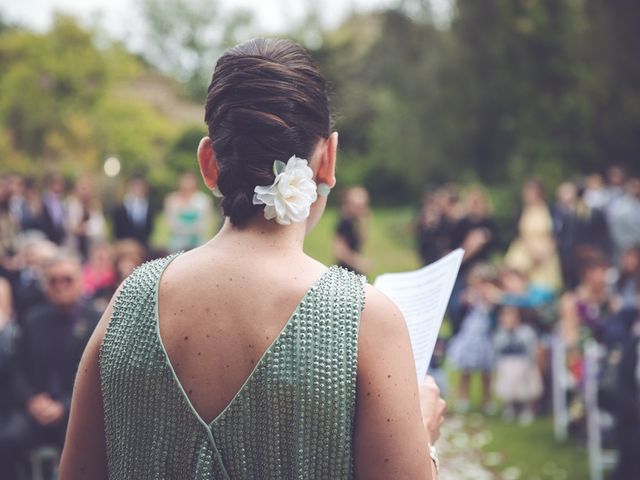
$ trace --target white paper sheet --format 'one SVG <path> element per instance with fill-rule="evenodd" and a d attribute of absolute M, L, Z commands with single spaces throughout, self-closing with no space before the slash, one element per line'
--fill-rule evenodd
<path fill-rule="evenodd" d="M 439 260 L 416 271 L 383 274 L 377 277 L 373 285 L 387 295 L 397 306 L 402 313 L 407 324 L 412 346 L 418 377 L 418 382 L 421 383 L 426 374 L 445 312 L 464 254 L 463 249 L 457 249 Z"/>

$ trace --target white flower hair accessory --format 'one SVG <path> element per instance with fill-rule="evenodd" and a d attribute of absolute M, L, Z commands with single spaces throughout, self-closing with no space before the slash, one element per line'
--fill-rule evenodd
<path fill-rule="evenodd" d="M 299 158 L 294 155 L 286 163 L 279 160 L 275 161 L 273 167 L 275 179 L 272 185 L 266 186 L 256 186 L 254 190 L 253 205 L 265 204 L 264 215 L 266 219 L 275 219 L 278 224 L 285 225 L 302 222 L 309 216 L 311 204 L 317 200 L 317 191 L 316 184 L 313 178 L 313 171 L 308 165 L 307 160 Z"/>

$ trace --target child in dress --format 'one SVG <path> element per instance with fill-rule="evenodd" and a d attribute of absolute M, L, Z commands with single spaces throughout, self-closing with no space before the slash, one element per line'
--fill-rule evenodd
<path fill-rule="evenodd" d="M 448 357 L 453 367 L 461 372 L 458 388 L 458 398 L 457 407 L 459 411 L 464 412 L 469 409 L 469 389 L 472 372 L 480 372 L 482 377 L 482 393 L 484 409 L 489 414 L 494 410 L 491 400 L 490 384 L 494 360 L 494 350 L 492 338 L 493 323 L 492 312 L 494 308 L 493 300 L 496 288 L 494 282 L 496 278 L 495 270 L 488 264 L 480 263 L 471 268 L 467 276 L 467 287 L 461 296 L 465 312 L 460 330 L 451 340 L 448 351 Z"/>
<path fill-rule="evenodd" d="M 542 393 L 542 378 L 535 359 L 538 339 L 535 331 L 529 325 L 522 323 L 521 313 L 518 307 L 507 305 L 502 307 L 499 313 L 499 325 L 494 338 L 495 349 L 497 357 L 494 389 L 496 395 L 504 404 L 503 416 L 507 419 L 514 418 L 519 408 L 519 420 L 521 424 L 530 424 L 534 418 L 534 404 Z"/>

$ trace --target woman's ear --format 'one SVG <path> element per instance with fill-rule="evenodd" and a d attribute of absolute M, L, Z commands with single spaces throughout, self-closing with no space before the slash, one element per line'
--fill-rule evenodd
<path fill-rule="evenodd" d="M 336 159 L 338 140 L 338 132 L 333 132 L 328 138 L 325 143 L 321 157 L 319 166 L 316 177 L 317 177 L 318 183 L 326 183 L 330 188 L 334 187 L 336 183 L 335 172 Z"/>
<path fill-rule="evenodd" d="M 207 187 L 211 189 L 217 185 L 218 177 L 218 171 L 217 160 L 212 145 L 212 141 L 208 136 L 201 139 L 197 151 L 198 163 L 202 177 Z"/>

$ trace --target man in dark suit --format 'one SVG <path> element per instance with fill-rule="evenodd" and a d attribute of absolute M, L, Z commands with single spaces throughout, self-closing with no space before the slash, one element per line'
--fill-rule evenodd
<path fill-rule="evenodd" d="M 63 243 L 66 238 L 67 232 L 67 218 L 66 207 L 64 203 L 65 183 L 64 178 L 59 175 L 53 175 L 48 179 L 47 188 L 42 197 L 42 207 L 41 216 L 39 222 L 40 229 L 45 233 L 49 240 L 59 245 Z"/>
<path fill-rule="evenodd" d="M 94 310 L 83 298 L 82 269 L 79 259 L 69 252 L 60 252 L 45 265 L 43 273 L 46 302 L 33 308 L 25 317 L 17 347 L 15 366 L 12 373 L 11 388 L 16 403 L 19 407 L 17 424 L 14 428 L 12 441 L 24 449 L 28 449 L 43 443 L 55 444 L 62 448 L 68 418 L 75 375 L 82 353 L 100 317 L 100 313 Z"/>
<path fill-rule="evenodd" d="M 149 245 L 149 239 L 153 230 L 153 215 L 148 197 L 148 185 L 142 177 L 137 176 L 131 178 L 128 183 L 127 190 L 121 205 L 116 208 L 113 214 L 114 231 L 116 239 L 120 240 L 125 239 L 133 239 L 138 241 L 147 249 Z"/>

